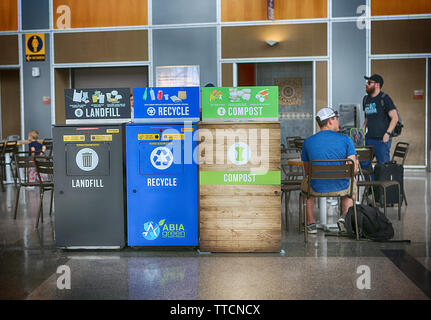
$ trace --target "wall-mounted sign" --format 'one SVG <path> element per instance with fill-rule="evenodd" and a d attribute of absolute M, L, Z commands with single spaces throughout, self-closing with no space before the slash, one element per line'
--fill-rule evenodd
<path fill-rule="evenodd" d="M 266 87 L 206 87 L 202 88 L 202 120 L 212 121 L 229 120 L 241 121 L 248 120 L 255 120 L 278 121 L 278 86 L 268 86 Z"/>
<path fill-rule="evenodd" d="M 188 66 L 156 66 L 156 87 L 187 87 L 200 86 L 200 69 L 199 65 L 192 65 Z"/>
<path fill-rule="evenodd" d="M 149 87 L 147 88 L 133 88 L 134 110 L 134 119 L 138 121 L 141 119 L 146 122 L 168 121 L 175 120 L 199 121 L 200 117 L 199 102 L 199 87 Z"/>
<path fill-rule="evenodd" d="M 107 120 L 115 122 L 123 122 L 128 120 L 131 118 L 130 95 L 130 88 L 96 88 L 94 89 L 65 89 L 66 123 L 103 122 Z"/>
<path fill-rule="evenodd" d="M 25 34 L 25 39 L 26 57 L 26 61 L 44 61 L 45 59 L 45 34 Z"/>

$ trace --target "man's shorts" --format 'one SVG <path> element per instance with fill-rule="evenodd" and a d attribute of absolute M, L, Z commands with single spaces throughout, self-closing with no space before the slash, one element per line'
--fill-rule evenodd
<path fill-rule="evenodd" d="M 342 196 L 346 196 L 350 194 L 350 179 L 348 188 L 343 190 L 331 192 L 324 193 L 320 193 L 316 192 L 310 186 L 310 195 L 312 196 L 333 197 Z M 301 190 L 306 193 L 308 192 L 308 178 L 309 177 L 305 176 L 302 181 L 301 186 Z M 353 195 L 357 194 L 357 189 L 356 178 L 354 181 L 353 190 Z"/>

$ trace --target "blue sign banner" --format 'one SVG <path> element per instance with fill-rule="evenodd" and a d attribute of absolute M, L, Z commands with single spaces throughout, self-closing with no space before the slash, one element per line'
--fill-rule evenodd
<path fill-rule="evenodd" d="M 199 87 L 150 87 L 146 88 L 133 88 L 134 108 L 134 118 L 137 120 L 141 119 L 145 122 L 156 122 L 173 120 L 196 121 L 200 121 L 200 95 L 199 97 L 200 91 Z"/>

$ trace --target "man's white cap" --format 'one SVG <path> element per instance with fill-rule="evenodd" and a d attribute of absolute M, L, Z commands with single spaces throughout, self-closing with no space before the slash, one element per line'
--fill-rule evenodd
<path fill-rule="evenodd" d="M 320 110 L 319 111 L 316 116 L 316 119 L 317 117 L 319 121 L 323 121 L 330 118 L 337 116 L 338 116 L 338 112 L 333 110 L 334 109 L 330 108 L 327 107 Z"/>

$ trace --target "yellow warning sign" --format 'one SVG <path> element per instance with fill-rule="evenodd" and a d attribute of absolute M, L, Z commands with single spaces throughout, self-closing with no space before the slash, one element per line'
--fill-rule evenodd
<path fill-rule="evenodd" d="M 45 59 L 45 34 L 25 34 L 25 38 L 26 61 L 44 61 Z"/>
<path fill-rule="evenodd" d="M 192 128 L 181 128 L 181 132 L 193 132 L 194 129 Z"/>
<path fill-rule="evenodd" d="M 119 133 L 119 129 L 108 129 L 107 128 L 106 133 Z"/>
<path fill-rule="evenodd" d="M 112 141 L 112 135 L 91 135 L 91 141 Z"/>
<path fill-rule="evenodd" d="M 160 135 L 158 134 L 138 134 L 138 140 L 160 140 Z"/>
<path fill-rule="evenodd" d="M 184 140 L 184 134 L 163 134 L 162 139 L 163 140 Z"/>
<path fill-rule="evenodd" d="M 84 142 L 85 140 L 85 135 L 64 135 L 63 137 L 63 141 L 66 142 Z"/>

